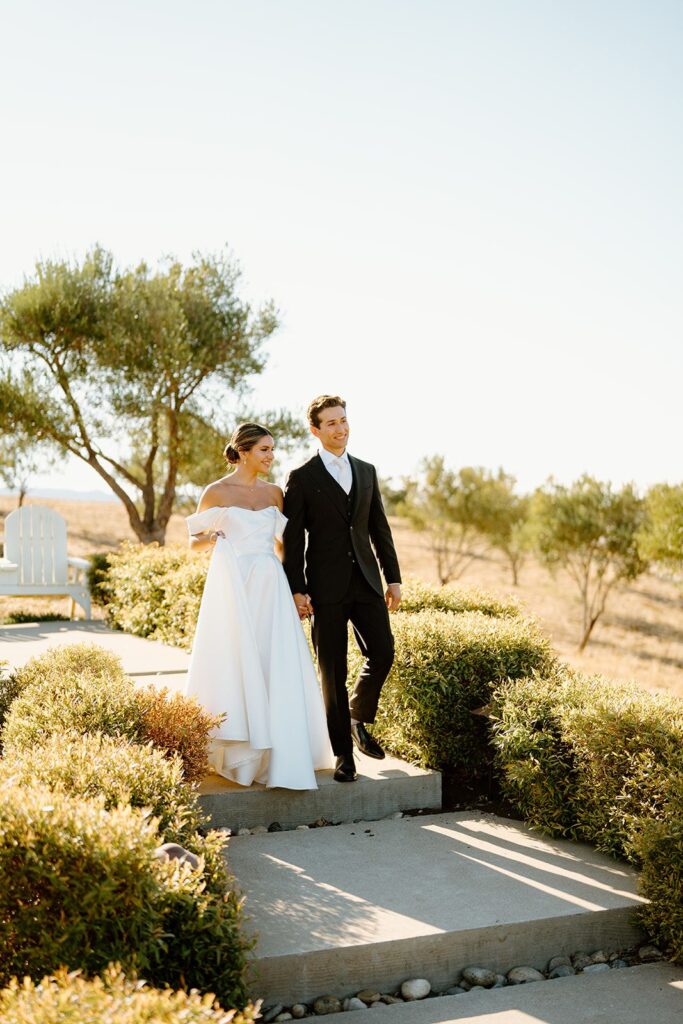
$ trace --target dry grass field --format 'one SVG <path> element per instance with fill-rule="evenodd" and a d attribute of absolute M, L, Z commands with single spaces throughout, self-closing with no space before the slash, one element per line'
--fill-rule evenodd
<path fill-rule="evenodd" d="M 562 658 L 584 671 L 622 680 L 634 680 L 648 689 L 668 692 L 683 697 L 683 593 L 669 582 L 647 575 L 613 594 L 603 620 L 597 625 L 587 650 L 580 656 L 576 649 L 580 623 L 580 607 L 573 583 L 563 574 L 553 578 L 532 559 L 522 568 L 519 588 L 511 586 L 509 570 L 498 555 L 484 552 L 472 562 L 457 584 L 475 585 L 499 594 L 513 593 L 540 622 Z M 65 517 L 68 524 L 71 554 L 85 556 L 93 552 L 115 549 L 123 539 L 134 539 L 123 508 L 117 503 L 60 502 L 52 500 L 48 503 Z M 433 563 L 426 540 L 399 520 L 393 520 L 392 524 L 403 572 L 437 582 Z M 32 602 L 0 599 L 0 618 L 12 611 L 66 611 L 68 601 L 48 602 L 42 599 Z M 174 516 L 168 532 L 167 543 L 186 543 L 186 530 L 182 517 Z M 0 496 L 0 514 L 4 515 L 14 507 L 12 499 Z"/>

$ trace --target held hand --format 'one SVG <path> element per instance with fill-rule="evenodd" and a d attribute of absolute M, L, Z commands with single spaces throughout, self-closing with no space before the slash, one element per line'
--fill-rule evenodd
<path fill-rule="evenodd" d="M 401 601 L 401 588 L 400 584 L 390 584 L 387 588 L 385 596 L 385 599 L 387 607 L 390 612 L 397 610 Z"/>
<path fill-rule="evenodd" d="M 300 619 L 308 618 L 313 615 L 313 606 L 309 595 L 305 594 L 295 593 L 293 597 Z"/>

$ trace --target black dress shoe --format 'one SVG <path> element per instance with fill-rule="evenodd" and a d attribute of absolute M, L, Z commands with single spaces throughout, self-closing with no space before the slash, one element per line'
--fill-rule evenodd
<path fill-rule="evenodd" d="M 351 733 L 353 741 L 358 749 L 363 753 L 370 757 L 377 759 L 385 759 L 385 753 L 379 744 L 367 730 L 366 726 L 363 723 L 351 724 Z"/>
<path fill-rule="evenodd" d="M 336 760 L 334 775 L 334 780 L 340 782 L 351 782 L 357 780 L 357 773 L 353 755 L 349 754 L 350 755 L 337 757 Z"/>

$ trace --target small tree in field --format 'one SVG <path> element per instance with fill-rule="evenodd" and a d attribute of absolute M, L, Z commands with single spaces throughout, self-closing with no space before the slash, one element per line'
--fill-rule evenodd
<path fill-rule="evenodd" d="M 647 520 L 639 536 L 641 554 L 645 558 L 656 562 L 677 574 L 683 572 L 683 484 L 675 485 L 661 484 L 652 487 L 646 496 Z"/>
<path fill-rule="evenodd" d="M 17 492 L 17 508 L 21 508 L 29 488 L 29 482 L 46 462 L 46 452 L 40 452 L 34 442 L 17 431 L 0 437 L 0 478 L 9 489 Z"/>
<path fill-rule="evenodd" d="M 472 548 L 476 538 L 480 535 L 486 512 L 486 491 L 488 475 L 482 468 L 466 467 L 455 472 L 447 467 L 442 456 L 434 456 L 423 461 L 420 479 L 405 480 L 406 492 L 403 500 L 397 507 L 398 514 L 406 517 L 414 528 L 426 534 L 436 562 L 438 576 L 442 585 L 460 577 L 477 554 Z"/>
<path fill-rule="evenodd" d="M 535 493 L 532 504 L 532 517 L 535 543 L 539 557 L 552 570 L 562 566 L 574 581 L 581 597 L 583 622 L 579 650 L 584 651 L 596 624 L 605 609 L 610 591 L 620 582 L 634 579 L 647 569 L 647 563 L 639 552 L 638 537 L 645 518 L 645 504 L 630 484 L 615 492 L 609 484 L 585 475 L 568 487 L 551 482 Z"/>
<path fill-rule="evenodd" d="M 188 267 L 172 259 L 155 271 L 143 263 L 132 269 L 115 270 L 112 255 L 97 247 L 80 264 L 61 261 L 38 262 L 35 277 L 5 296 L 0 305 L 0 354 L 5 370 L 0 376 L 0 423 L 9 420 L 28 436 L 48 438 L 61 452 L 76 456 L 95 470 L 125 506 L 131 527 L 140 541 L 163 543 L 174 504 L 188 428 L 193 416 L 206 423 L 225 418 L 250 377 L 264 369 L 261 345 L 276 329 L 278 319 L 271 303 L 254 313 L 238 294 L 239 270 L 226 256 L 196 256 Z"/>
<path fill-rule="evenodd" d="M 482 484 L 481 517 L 480 528 L 482 533 L 492 547 L 502 552 L 509 564 L 512 576 L 513 585 L 517 586 L 519 582 L 519 572 L 531 548 L 531 537 L 529 525 L 529 497 L 515 493 L 515 478 L 501 469 L 495 474 L 490 474 Z"/>

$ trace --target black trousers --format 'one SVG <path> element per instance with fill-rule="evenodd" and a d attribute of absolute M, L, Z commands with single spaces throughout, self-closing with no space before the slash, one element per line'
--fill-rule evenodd
<path fill-rule="evenodd" d="M 381 690 L 392 666 L 394 655 L 394 642 L 385 601 L 367 582 L 355 564 L 347 593 L 341 601 L 333 604 L 314 603 L 312 637 L 320 670 L 330 740 L 335 755 L 344 756 L 352 752 L 350 725 L 351 717 L 365 723 L 372 723 L 375 718 Z M 350 702 L 346 685 L 347 678 L 348 622 L 352 624 L 356 640 L 365 660 L 356 680 Z"/>

